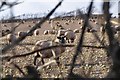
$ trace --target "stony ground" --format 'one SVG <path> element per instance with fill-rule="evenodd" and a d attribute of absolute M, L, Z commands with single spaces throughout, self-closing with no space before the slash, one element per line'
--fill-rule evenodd
<path fill-rule="evenodd" d="M 111 63 L 107 61 L 107 59 L 105 51 L 102 49 L 85 48 L 83 48 L 83 50 L 82 54 L 77 57 L 76 65 L 74 69 L 74 72 L 81 75 L 85 77 L 96 77 L 94 78 L 104 77 L 106 76 L 109 70 Z M 63 53 L 60 58 L 61 68 L 62 76 L 61 76 L 59 71 L 60 71 L 56 64 L 57 63 L 53 63 L 48 67 L 46 67 L 41 70 L 39 70 L 39 72 L 41 75 L 41 77 L 45 77 L 46 78 L 51 77 L 49 78 L 60 77 L 66 77 L 69 69 L 70 68 L 70 64 L 73 56 L 75 52 L 75 47 L 69 48 L 67 48 L 66 52 Z M 21 69 L 25 72 L 26 72 L 25 66 L 29 65 L 33 65 L 33 61 L 34 55 L 31 55 L 29 56 L 13 59 L 9 62 L 3 61 L 3 69 L 2 76 L 5 77 L 5 75 L 13 75 L 15 77 L 20 77 L 23 75 L 11 64 L 9 63 L 13 62 L 20 66 Z M 24 54 L 31 51 L 31 47 L 33 46 L 16 46 L 16 47 L 10 50 L 6 55 L 13 55 Z M 46 35 L 48 36 L 36 36 L 26 38 L 22 43 L 30 43 L 28 42 L 34 43 L 38 40 L 43 39 L 49 39 L 55 36 Z M 88 33 L 85 38 L 84 44 L 95 45 L 97 45 L 98 44 L 96 40 L 92 37 L 91 33 Z M 77 43 L 77 39 L 74 44 L 76 45 Z M 50 61 L 48 60 L 50 59 L 46 59 L 46 62 Z M 79 35 L 78 33 L 77 35 Z"/>
<path fill-rule="evenodd" d="M 106 51 L 104 49 L 88 48 L 83 47 L 82 49 L 82 53 L 79 55 L 78 56 L 76 61 L 76 65 L 74 69 L 74 73 L 78 74 L 84 77 L 91 78 L 102 78 L 106 76 L 109 71 L 109 68 L 112 64 L 110 60 L 109 61 L 106 55 Z M 67 77 L 69 68 L 70 68 L 71 61 L 73 57 L 74 53 L 75 55 L 76 45 L 77 45 L 80 33 L 77 33 L 76 35 L 77 37 L 74 43 L 75 47 L 69 48 L 67 46 L 67 50 L 60 56 L 60 60 L 61 66 L 59 69 L 56 63 L 49 64 L 51 65 L 47 67 L 46 67 L 41 70 L 38 70 L 41 75 L 41 77 L 46 78 L 54 78 Z M 13 59 L 9 62 L 5 61 L 3 61 L 2 66 L 2 70 L 0 67 L 2 77 L 5 77 L 7 75 L 13 75 L 15 77 L 20 77 L 24 76 L 19 72 L 19 70 L 12 65 L 11 62 L 14 62 L 16 64 L 26 73 L 26 69 L 25 66 L 29 65 L 34 66 L 33 63 L 34 54 L 29 56 L 18 58 Z M 23 44 L 26 43 L 32 43 L 34 44 L 36 41 L 41 40 L 47 39 L 48 40 L 53 40 L 55 37 L 55 35 L 43 35 L 43 31 L 46 29 L 52 29 L 50 28 L 43 27 L 50 25 L 47 23 L 43 25 L 40 32 L 41 32 L 41 34 L 37 36 L 31 36 L 27 37 L 24 41 L 20 42 Z M 19 45 L 9 50 L 5 55 L 9 55 L 11 56 L 20 54 L 24 54 L 30 52 L 33 45 L 22 45 L 22 46 Z M 83 44 L 85 45 L 89 45 L 98 46 L 100 45 L 96 39 L 94 37 L 92 33 L 87 33 L 86 31 L 84 40 L 85 39 Z M 73 29 L 78 28 L 79 28 L 79 26 L 76 21 L 75 22 L 73 25 L 72 23 L 70 23 L 69 28 Z M 0 41 L 1 44 L 6 43 L 6 42 L 5 38 L 1 38 Z M 25 31 L 29 28 L 23 28 L 25 29 L 21 28 L 25 26 L 23 26 L 18 29 Z M 46 59 L 45 62 L 48 62 L 53 59 L 52 58 L 50 59 Z M 97 33 L 99 36 L 100 38 L 100 33 Z M 63 74 L 60 74 L 60 70 L 61 72 Z M 77 24 L 75 25 L 74 25 L 75 23 Z M 61 23 L 63 23 L 62 21 Z M 67 28 L 66 26 L 65 28 Z M 41 66 L 40 64 L 39 66 Z M 40 62 L 40 59 L 39 60 Z"/>

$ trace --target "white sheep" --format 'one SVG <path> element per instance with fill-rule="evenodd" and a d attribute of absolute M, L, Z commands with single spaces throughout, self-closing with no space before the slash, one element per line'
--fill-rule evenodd
<path fill-rule="evenodd" d="M 7 38 L 7 39 L 8 44 L 10 44 L 14 42 L 15 40 L 16 42 L 16 36 L 13 34 L 8 34 L 6 38 Z"/>
<path fill-rule="evenodd" d="M 46 35 L 48 34 L 48 30 L 44 30 L 43 34 Z"/>
<path fill-rule="evenodd" d="M 39 34 L 39 30 L 37 28 L 34 32 L 34 36 L 40 35 Z"/>
<path fill-rule="evenodd" d="M 78 24 L 81 24 L 81 22 L 78 22 Z"/>
<path fill-rule="evenodd" d="M 48 34 L 56 34 L 57 33 L 56 30 L 48 30 Z"/>
<path fill-rule="evenodd" d="M 64 36 L 65 36 L 67 41 L 69 42 L 67 43 L 73 43 L 76 37 L 75 33 L 74 32 L 69 30 L 70 31 L 65 32 Z"/>
<path fill-rule="evenodd" d="M 34 59 L 34 65 L 36 65 L 36 61 L 38 57 L 40 57 L 42 62 L 43 65 L 44 63 L 44 59 L 47 58 L 54 57 L 55 59 L 55 57 L 60 55 L 61 53 L 65 52 L 66 48 L 64 47 L 56 47 L 54 48 L 45 50 L 38 52 L 37 53 Z M 47 40 L 37 41 L 35 45 L 32 49 L 32 51 L 33 51 L 44 48 L 56 45 L 63 44 L 65 43 L 64 37 L 57 37 L 58 38 L 56 43 L 55 41 L 57 40 L 53 41 Z"/>
<path fill-rule="evenodd" d="M 62 29 L 63 30 L 58 30 L 57 36 L 61 36 L 65 34 L 66 30 Z"/>
<path fill-rule="evenodd" d="M 80 32 L 79 29 L 74 29 L 73 32 L 75 33 L 79 33 Z"/>
<path fill-rule="evenodd" d="M 120 31 L 120 26 L 115 26 L 116 31 Z"/>
<path fill-rule="evenodd" d="M 19 31 L 17 34 L 18 34 L 18 38 L 26 35 L 28 33 L 26 32 Z"/>

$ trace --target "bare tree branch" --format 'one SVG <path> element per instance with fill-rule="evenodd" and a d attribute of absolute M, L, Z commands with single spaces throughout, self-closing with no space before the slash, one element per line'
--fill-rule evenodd
<path fill-rule="evenodd" d="M 2 60 L 6 60 L 10 61 L 8 60 L 21 57 L 25 57 L 33 54 L 37 52 L 39 52 L 45 50 L 54 48 L 59 47 L 74 47 L 74 45 L 55 45 L 57 46 L 52 46 L 40 49 L 36 50 L 37 51 L 32 51 L 32 52 L 20 55 L 16 55 L 11 57 L 12 56 L 8 56 L 2 57 Z"/>
<path fill-rule="evenodd" d="M 82 52 L 82 46 L 85 32 L 86 26 L 88 26 L 88 21 L 91 13 L 93 2 L 93 0 L 92 0 L 89 6 L 89 8 L 88 13 L 86 18 L 85 16 L 85 21 L 83 27 L 83 29 L 80 36 L 79 42 L 74 55 L 73 54 L 72 65 L 70 68 L 70 71 L 68 77 L 70 77 L 72 73 L 74 66 L 77 56 L 79 53 L 80 52 Z"/>

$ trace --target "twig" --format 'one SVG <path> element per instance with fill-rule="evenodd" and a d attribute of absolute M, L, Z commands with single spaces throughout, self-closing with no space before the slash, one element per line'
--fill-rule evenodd
<path fill-rule="evenodd" d="M 40 70 L 49 65 L 53 63 L 56 63 L 56 60 L 52 60 L 50 61 L 47 63 L 46 63 L 43 65 L 39 67 L 37 67 L 37 70 Z"/>
<path fill-rule="evenodd" d="M 31 55 L 37 52 L 45 50 L 54 48 L 59 47 L 74 47 L 74 45 L 55 45 L 57 46 L 52 46 L 40 49 L 36 50 L 37 51 L 32 51 L 32 52 L 20 55 L 16 55 L 11 57 L 12 56 L 7 56 L 1 58 L 4 60 L 8 60 L 8 61 L 15 58 L 24 57 Z"/>
<path fill-rule="evenodd" d="M 16 64 L 12 62 L 10 63 L 14 65 L 14 67 L 16 67 L 25 77 L 25 74 L 21 68 Z"/>

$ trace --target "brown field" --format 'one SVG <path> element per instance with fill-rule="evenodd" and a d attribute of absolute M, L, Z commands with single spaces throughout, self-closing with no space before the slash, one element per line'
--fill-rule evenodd
<path fill-rule="evenodd" d="M 78 74 L 84 77 L 91 78 L 101 78 L 105 77 L 108 73 L 109 72 L 109 68 L 112 64 L 110 60 L 108 60 L 106 53 L 104 49 L 88 48 L 86 48 L 84 47 L 81 54 L 77 57 L 76 65 L 74 69 L 74 73 Z M 56 63 L 49 64 L 51 65 L 47 67 L 46 67 L 41 70 L 38 70 L 41 75 L 41 77 L 46 78 L 54 78 L 67 77 L 69 68 L 70 68 L 70 64 L 73 56 L 75 52 L 76 47 L 80 34 L 81 33 L 76 33 L 77 38 L 76 39 L 74 43 L 75 47 L 69 48 L 67 46 L 67 50 L 60 56 L 60 59 L 61 67 L 60 67 L 62 75 L 61 76 L 60 71 Z M 13 62 L 16 64 L 26 73 L 26 69 L 25 66 L 29 65 L 34 66 L 33 63 L 34 54 L 29 56 L 18 58 L 13 59 L 9 62 L 5 61 L 3 61 L 2 66 L 3 72 L 1 73 L 2 77 L 5 77 L 7 75 L 13 75 L 13 77 L 20 77 L 24 76 L 19 72 L 19 70 L 12 65 L 11 62 Z M 39 30 L 40 34 L 41 35 L 35 36 L 29 36 L 24 40 L 21 42 L 22 44 L 27 43 L 31 43 L 35 44 L 36 41 L 41 40 L 48 39 L 46 40 L 51 40 L 55 39 L 55 35 L 50 35 L 52 34 L 47 35 L 43 35 L 43 31 L 48 29 L 51 30 L 50 24 L 46 21 L 41 27 Z M 13 55 L 24 54 L 30 52 L 31 52 L 32 45 L 17 45 L 17 46 L 13 48 L 8 51 L 7 51 L 5 55 Z M 100 45 L 98 41 L 95 38 L 92 33 L 85 32 L 84 44 L 83 42 L 84 45 L 89 45 L 98 46 Z M 58 21 L 60 22 L 65 29 L 67 29 L 69 28 L 73 30 L 77 28 L 79 30 L 81 25 L 79 24 L 78 23 L 79 20 L 73 20 L 75 21 L 68 24 L 70 25 L 63 24 L 66 22 L 63 20 Z M 34 25 L 36 24 L 31 22 L 31 21 L 29 22 L 25 22 L 25 24 L 21 24 L 16 30 L 15 32 L 22 31 L 26 31 L 30 29 L 32 27 L 28 27 L 28 25 Z M 6 43 L 6 39 L 7 38 L 3 37 L 0 39 L 0 43 Z M 1 29 L 4 29 L 9 28 L 9 27 L 12 24 L 8 23 L 6 24 L 8 27 L 6 27 L 0 26 Z M 96 32 L 99 36 L 100 37 L 101 35 L 98 27 L 98 32 Z M 44 61 L 47 62 L 51 60 L 47 59 Z M 91 22 L 92 25 L 95 26 L 96 26 L 95 24 Z M 19 23 L 14 23 L 13 25 L 17 25 Z M 55 22 L 57 21 L 54 21 L 53 26 L 55 26 Z M 2 23 L 1 25 L 3 25 Z"/>

